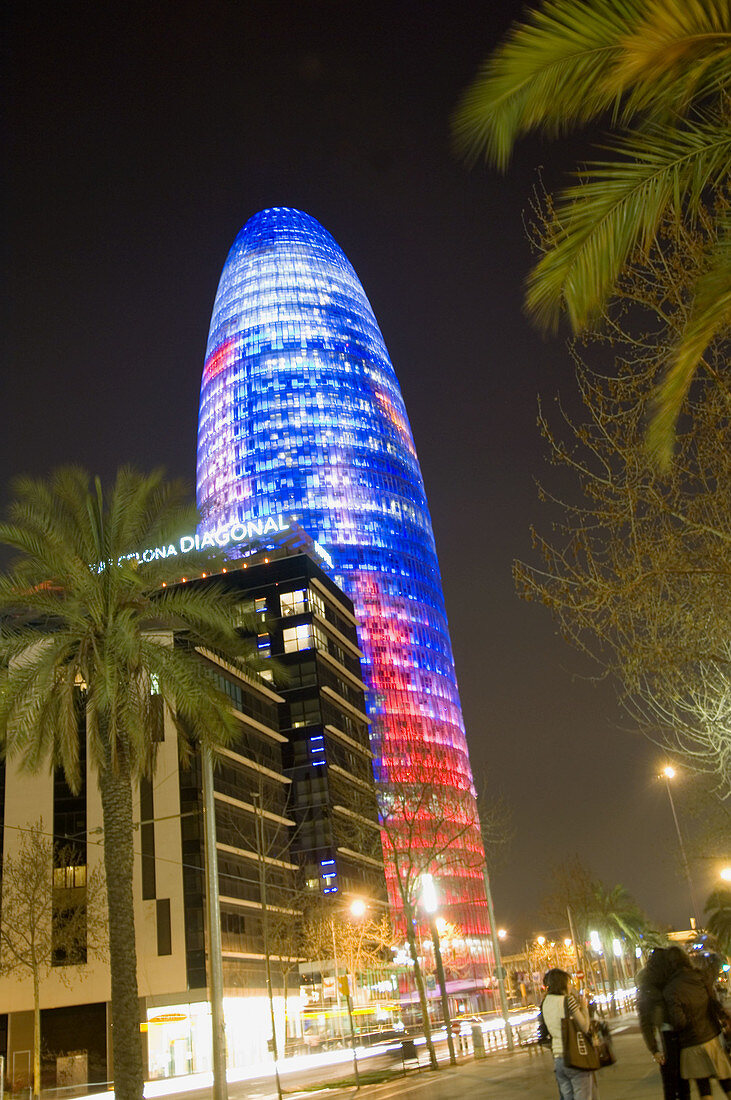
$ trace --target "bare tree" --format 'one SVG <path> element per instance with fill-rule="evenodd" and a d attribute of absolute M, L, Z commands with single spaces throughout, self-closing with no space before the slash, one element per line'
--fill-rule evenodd
<path fill-rule="evenodd" d="M 44 829 L 42 819 L 21 830 L 22 839 L 17 854 L 5 855 L 2 868 L 2 904 L 0 928 L 0 973 L 32 981 L 34 1002 L 33 1096 L 39 1097 L 41 1087 L 41 1028 L 40 1005 L 42 984 L 52 973 L 68 985 L 79 978 L 79 968 L 85 964 L 91 954 L 103 955 L 106 949 L 105 892 L 103 871 L 99 867 L 90 873 L 86 864 L 80 862 L 76 849 L 55 846 Z"/>
<path fill-rule="evenodd" d="M 515 574 L 519 594 L 549 606 L 565 638 L 597 661 L 603 673 L 615 677 L 626 709 L 649 736 L 683 758 L 692 768 L 712 774 L 723 797 L 731 793 L 731 384 L 725 366 L 728 354 L 728 333 L 722 333 L 706 351 L 702 370 L 684 404 L 673 464 L 659 471 L 646 451 L 644 432 L 668 348 L 683 327 L 692 303 L 692 279 L 706 264 L 714 233 L 712 220 L 701 215 L 695 227 L 666 225 L 660 242 L 624 278 L 621 302 L 588 343 L 615 361 L 610 369 L 588 366 L 584 348 L 572 347 L 581 409 L 573 414 L 560 401 L 553 416 L 540 409 L 539 425 L 564 486 L 559 494 L 541 487 L 541 500 L 550 507 L 549 533 L 532 532 L 540 563 L 516 563 Z"/>
<path fill-rule="evenodd" d="M 384 853 L 393 871 L 391 887 L 397 894 L 403 925 L 413 966 L 423 1025 L 431 1066 L 436 1069 L 438 1065 L 432 1040 L 424 975 L 419 955 L 416 933 L 423 877 L 428 874 L 448 886 L 463 871 L 484 867 L 484 860 L 479 821 L 474 797 L 470 791 L 462 792 L 424 781 L 382 785 L 378 793 Z"/>

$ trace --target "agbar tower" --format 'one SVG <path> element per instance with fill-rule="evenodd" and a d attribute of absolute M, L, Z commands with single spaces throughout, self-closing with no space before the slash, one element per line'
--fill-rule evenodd
<path fill-rule="evenodd" d="M 238 234 L 226 259 L 214 304 L 201 387 L 197 468 L 197 498 L 208 528 L 285 513 L 306 530 L 332 557 L 334 579 L 352 599 L 358 616 L 377 782 L 428 782 L 474 807 L 474 791 L 431 522 L 421 473 L 402 396 L 379 327 L 355 271 L 335 241 L 314 218 L 293 209 L 272 208 L 254 215 Z M 487 927 L 479 829 L 469 827 L 460 838 L 461 853 L 440 873 L 440 889 L 451 919 L 467 933 L 485 934 Z M 392 866 L 385 868 L 392 900 L 397 905 Z M 425 819 L 424 836 L 435 824 Z"/>

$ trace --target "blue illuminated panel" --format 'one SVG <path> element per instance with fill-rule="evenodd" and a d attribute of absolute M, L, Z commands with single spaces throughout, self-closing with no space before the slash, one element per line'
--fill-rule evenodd
<path fill-rule="evenodd" d="M 356 605 L 378 780 L 427 780 L 465 793 L 473 788 L 432 528 L 422 479 L 403 399 L 374 314 L 354 270 L 332 237 L 310 215 L 277 207 L 255 215 L 238 234 L 224 266 L 214 306 L 201 388 L 197 478 L 198 501 L 208 527 L 273 515 L 291 517 L 329 551 L 334 562 L 333 577 Z M 484 932 L 487 926 L 481 870 L 455 869 L 453 876 L 439 877 L 454 919 L 465 931 Z M 482 853 L 476 829 L 466 833 L 461 843 L 468 852 Z M 387 866 L 390 894 L 395 901 L 393 869 Z"/>

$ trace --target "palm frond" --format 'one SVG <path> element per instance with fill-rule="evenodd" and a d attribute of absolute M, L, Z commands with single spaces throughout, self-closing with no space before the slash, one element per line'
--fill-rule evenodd
<path fill-rule="evenodd" d="M 672 447 L 677 421 L 694 376 L 708 347 L 731 326 L 731 220 L 728 213 L 722 223 L 722 234 L 710 256 L 708 269 L 699 277 L 689 319 L 678 345 L 673 351 L 670 365 L 657 393 L 647 436 L 648 448 L 662 467 L 667 468 L 672 455 Z"/>
<path fill-rule="evenodd" d="M 731 4 L 727 0 L 653 0 L 647 6 L 644 15 L 621 42 L 622 49 L 616 61 L 615 79 L 631 89 L 624 113 L 625 121 L 637 110 L 651 107 L 683 113 L 692 101 L 723 92 L 731 82 Z"/>
<path fill-rule="evenodd" d="M 548 0 L 539 9 L 529 12 L 525 22 L 515 24 L 463 97 L 454 117 L 454 131 L 459 146 L 472 157 L 481 152 L 501 169 L 507 168 L 516 138 L 538 128 L 553 137 L 617 107 L 622 88 L 613 78 L 624 40 L 640 20 L 645 4 L 637 0 Z"/>
<path fill-rule="evenodd" d="M 647 249 L 654 240 L 660 222 L 669 209 L 692 217 L 698 209 L 705 189 L 716 187 L 725 180 L 731 161 L 731 130 L 715 115 L 705 114 L 673 131 L 650 124 L 640 132 L 628 132 L 616 140 L 613 149 L 621 159 L 589 165 L 587 178 L 563 193 L 557 206 L 558 229 L 552 248 L 544 255 L 529 276 L 526 296 L 527 308 L 541 326 L 555 330 L 562 308 L 566 310 L 574 331 L 581 331 L 599 312 L 616 285 L 621 270 L 636 249 Z"/>

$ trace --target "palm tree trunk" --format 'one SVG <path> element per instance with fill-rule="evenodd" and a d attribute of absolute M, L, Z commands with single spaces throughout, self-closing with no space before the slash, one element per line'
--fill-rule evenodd
<path fill-rule="evenodd" d="M 109 765 L 100 771 L 99 780 L 102 804 L 104 831 L 104 855 L 108 902 L 110 965 L 112 998 L 114 1089 L 117 1100 L 142 1100 L 144 1082 L 138 996 L 133 894 L 133 838 L 132 785 L 128 759 L 120 754 L 116 770 Z"/>
<path fill-rule="evenodd" d="M 611 954 L 605 952 L 607 968 L 607 974 L 610 992 L 611 1014 L 616 1016 L 617 1012 L 616 991 L 616 982 L 614 964 L 613 958 Z"/>

